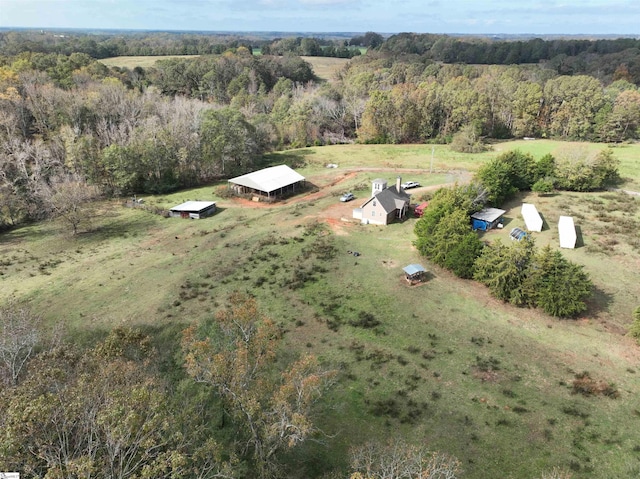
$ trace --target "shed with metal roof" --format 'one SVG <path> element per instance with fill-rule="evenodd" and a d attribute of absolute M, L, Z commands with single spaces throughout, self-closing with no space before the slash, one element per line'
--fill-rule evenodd
<path fill-rule="evenodd" d="M 498 208 L 485 208 L 480 211 L 470 215 L 472 224 L 472 229 L 485 231 L 496 227 L 500 223 L 502 222 L 502 217 L 506 211 Z"/>
<path fill-rule="evenodd" d="M 423 281 L 425 277 L 426 273 L 426 269 L 422 265 L 418 264 L 411 264 L 403 268 L 403 270 L 405 273 L 405 277 L 407 281 L 412 282 Z"/>
<path fill-rule="evenodd" d="M 214 214 L 216 210 L 216 202 L 210 201 L 188 201 L 173 207 L 169 211 L 169 217 L 177 217 L 193 219 L 200 219 Z"/>

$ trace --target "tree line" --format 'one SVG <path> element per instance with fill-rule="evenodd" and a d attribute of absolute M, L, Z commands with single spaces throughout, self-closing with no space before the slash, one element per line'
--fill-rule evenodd
<path fill-rule="evenodd" d="M 221 54 L 229 50 L 244 48 L 251 52 L 260 51 L 264 54 L 282 55 L 287 54 L 347 58 L 360 55 L 359 46 L 374 47 L 381 44 L 382 36 L 370 32 L 363 36 L 350 39 L 339 39 L 320 36 L 305 36 L 278 38 L 266 38 L 256 35 L 238 35 L 227 33 L 180 33 L 174 32 L 116 33 L 96 33 L 25 31 L 0 32 L 0 55 L 17 55 L 25 52 L 48 53 L 67 55 L 74 53 L 83 53 L 97 59 L 121 56 L 207 55 Z"/>
<path fill-rule="evenodd" d="M 538 38 L 527 40 L 497 40 L 486 38 L 458 38 L 446 35 L 402 33 L 390 37 L 378 47 L 379 51 L 395 55 L 416 55 L 431 61 L 451 63 L 508 65 L 546 63 L 559 74 L 592 74 L 604 68 L 604 74 L 611 76 L 619 66 L 625 66 L 636 85 L 640 79 L 640 38 L 594 39 L 559 39 L 545 40 Z"/>
<path fill-rule="evenodd" d="M 0 189 L 3 226 L 44 217 L 57 209 L 45 199 L 53 197 L 52 187 L 67 178 L 93 185 L 108 195 L 168 191 L 254 170 L 264 152 L 276 149 L 351 142 L 376 143 L 451 142 L 457 134 L 473 131 L 470 148 L 485 138 L 503 138 L 528 136 L 618 142 L 640 137 L 640 90 L 628 80 L 620 79 L 608 84 L 588 75 L 560 76 L 542 66 L 475 66 L 426 62 L 416 58 L 392 58 L 373 51 L 351 60 L 332 83 L 317 81 L 309 63 L 294 55 L 254 55 L 246 48 L 240 47 L 218 55 L 164 60 L 149 68 L 109 68 L 84 53 L 61 54 L 25 52 L 15 56 L 0 56 Z"/>
<path fill-rule="evenodd" d="M 344 39 L 326 35 L 271 38 L 265 35 L 249 34 L 178 32 L 146 32 L 142 33 L 102 32 L 97 33 L 28 31 L 0 31 L 0 55 L 15 55 L 25 52 L 54 53 L 68 55 L 72 53 L 84 53 L 96 59 L 118 56 L 197 55 L 221 54 L 225 51 L 243 47 L 250 51 L 259 50 L 266 54 L 291 54 L 348 58 L 361 54 L 357 47 L 373 49 L 392 57 L 415 55 L 422 61 L 451 63 L 508 65 L 545 63 L 559 74 L 583 74 L 611 76 L 617 72 L 627 74 L 636 85 L 640 79 L 640 38 L 592 39 L 548 39 L 510 40 L 479 37 L 458 37 L 440 34 L 399 33 L 386 38 L 374 31 Z"/>

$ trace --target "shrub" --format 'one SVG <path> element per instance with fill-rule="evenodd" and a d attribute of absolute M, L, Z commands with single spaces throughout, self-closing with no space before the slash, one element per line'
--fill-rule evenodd
<path fill-rule="evenodd" d="M 538 180 L 532 185 L 531 190 L 539 195 L 542 195 L 552 193 L 554 190 L 554 182 L 553 178 L 545 177 Z"/>
<path fill-rule="evenodd" d="M 584 372 L 576 374 L 572 386 L 572 392 L 575 394 L 580 394 L 584 396 L 588 396 L 603 395 L 610 398 L 615 398 L 619 397 L 619 392 L 614 384 L 596 380 L 591 377 L 589 372 L 585 371 Z"/>
<path fill-rule="evenodd" d="M 640 306 L 634 310 L 633 315 L 633 322 L 629 330 L 628 334 L 639 342 L 640 342 Z"/>
<path fill-rule="evenodd" d="M 381 324 L 379 320 L 371 313 L 362 311 L 358 315 L 358 319 L 349 321 L 349 324 L 354 327 L 361 327 L 367 329 L 375 328 L 377 326 Z"/>
<path fill-rule="evenodd" d="M 454 134 L 450 146 L 453 151 L 464 153 L 480 153 L 485 151 L 489 148 L 483 143 L 478 130 L 474 125 L 468 125 L 460 129 L 459 133 Z"/>

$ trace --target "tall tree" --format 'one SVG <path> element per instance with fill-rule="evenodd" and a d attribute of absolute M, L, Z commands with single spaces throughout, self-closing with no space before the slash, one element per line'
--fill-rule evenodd
<path fill-rule="evenodd" d="M 16 384 L 27 362 L 33 354 L 34 350 L 40 339 L 40 326 L 41 318 L 25 307 L 20 307 L 11 304 L 0 308 L 0 371 L 6 382 L 10 384 Z"/>
<path fill-rule="evenodd" d="M 498 240 L 483 250 L 481 255 L 476 261 L 474 278 L 488 287 L 494 297 L 516 305 L 534 305 L 530 289 L 531 284 L 527 280 L 532 262 L 534 257 L 535 249 L 533 240 L 526 238 L 521 241 L 506 245 Z"/>
<path fill-rule="evenodd" d="M 94 201 L 100 196 L 100 191 L 97 186 L 89 184 L 80 177 L 73 175 L 56 177 L 53 181 L 51 186 L 45 191 L 45 202 L 50 209 L 53 216 L 62 218 L 71 228 L 74 235 L 78 234 L 79 228 L 83 225 L 89 225 L 91 221 L 94 210 Z"/>
<path fill-rule="evenodd" d="M 203 165 L 207 165 L 203 169 L 204 177 L 212 177 L 218 175 L 229 175 L 246 172 L 254 163 L 259 153 L 258 144 L 255 129 L 240 112 L 231 108 L 224 108 L 219 110 L 210 110 L 203 113 L 200 129 L 200 142 Z"/>
<path fill-rule="evenodd" d="M 548 244 L 537 253 L 534 260 L 535 266 L 531 269 L 528 281 L 531 283 L 530 290 L 534 295 L 536 304 L 551 316 L 560 317 L 573 317 L 587 309 L 586 300 L 592 293 L 593 285 L 583 267 L 565 259 L 559 251 L 553 250 Z"/>
<path fill-rule="evenodd" d="M 306 355 L 283 370 L 277 370 L 276 358 L 280 335 L 278 328 L 272 321 L 261 314 L 254 299 L 239 293 L 230 295 L 228 308 L 217 312 L 210 336 L 201 340 L 196 325 L 184 330 L 182 343 L 187 371 L 195 380 L 211 385 L 224 400 L 232 417 L 237 421 L 245 441 L 240 453 L 249 454 L 260 477 L 267 477 L 276 465 L 276 453 L 283 449 L 289 449 L 303 442 L 316 431 L 311 418 L 312 406 L 320 396 L 334 373 L 322 369 L 314 357 Z"/>
<path fill-rule="evenodd" d="M 414 445 L 400 439 L 394 439 L 384 444 L 373 442 L 368 442 L 360 446 L 352 448 L 350 452 L 351 474 L 349 479 L 457 479 L 462 472 L 461 464 L 456 458 L 437 451 L 431 451 L 424 445 Z"/>
<path fill-rule="evenodd" d="M 180 411 L 173 410 L 165 384 L 153 366 L 157 361 L 146 336 L 132 330 L 114 330 L 102 344 L 81 353 L 69 345 L 38 355 L 25 378 L 16 387 L 0 389 L 0 407 L 3 412 L 0 422 L 4 433 L 0 436 L 0 470 L 19 470 L 29 477 L 50 477 L 83 478 L 106 477 L 117 479 L 148 477 L 162 478 L 179 477 L 230 477 L 216 474 L 226 469 L 215 461 L 215 448 L 212 441 L 193 448 L 185 447 L 185 440 L 175 424 Z M 200 426 L 192 422 L 194 431 Z"/>

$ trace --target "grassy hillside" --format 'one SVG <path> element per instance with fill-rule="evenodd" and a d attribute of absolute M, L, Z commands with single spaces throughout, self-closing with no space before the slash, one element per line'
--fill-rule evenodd
<path fill-rule="evenodd" d="M 246 290 L 255 295 L 261 307 L 284 328 L 288 355 L 310 351 L 341 371 L 341 379 L 320 406 L 320 425 L 328 436 L 297 450 L 289 459 L 299 464 L 300 477 L 315 477 L 346 464 L 349 445 L 397 434 L 455 455 L 463 461 L 466 478 L 533 478 L 557 465 L 574 472 L 574 478 L 637 478 L 640 474 L 640 348 L 624 336 L 634 307 L 640 304 L 640 247 L 636 229 L 615 228 L 615 224 L 640 225 L 640 200 L 609 193 L 567 194 L 541 198 L 526 195 L 506 206 L 508 227 L 520 225 L 519 206 L 524 199 L 536 203 L 548 226 L 535 239 L 557 246 L 555 223 L 559 214 L 573 214 L 583 236 L 579 249 L 562 253 L 586 267 L 598 289 L 589 311 L 577 320 L 555 320 L 533 310 L 512 308 L 491 298 L 484 286 L 458 279 L 423 260 L 412 247 L 414 219 L 384 227 L 364 226 L 348 222 L 350 211 L 368 196 L 371 178 L 417 180 L 427 187 L 413 191 L 418 198 L 429 186 L 468 179 L 469 173 L 498 151 L 516 147 L 537 155 L 569 147 L 602 148 L 598 145 L 577 145 L 546 141 L 523 141 L 497 144 L 493 153 L 463 156 L 436 145 L 430 174 L 431 146 L 342 146 L 304 149 L 271 155 L 273 163 L 294 158 L 306 162 L 300 170 L 320 191 L 271 206 L 215 197 L 215 185 L 159 197 L 147 197 L 145 205 L 167 207 L 189 199 L 217 200 L 221 210 L 212 218 L 196 221 L 164 218 L 146 211 L 124 208 L 116 201 L 104 203 L 91 231 L 72 239 L 64 223 L 50 222 L 28 226 L 0 235 L 0 301 L 26 300 L 50 322 L 65 322 L 70 338 L 88 344 L 118 324 L 137 325 L 153 335 L 170 369 L 174 368 L 176 333 L 189 323 L 210 316 L 233 290 Z M 583 370 L 595 378 L 615 385 L 620 397 L 572 395 L 571 382 Z M 620 147 L 624 175 L 629 186 L 639 186 L 638 146 Z M 412 288 L 404 281 L 401 267 L 418 261 L 429 269 L 429 282 Z M 350 189 L 359 199 L 346 205 L 338 202 L 338 195 Z M 484 236 L 489 240 L 508 233 L 496 230 Z M 326 163 L 338 163 L 338 169 L 325 169 Z"/>

